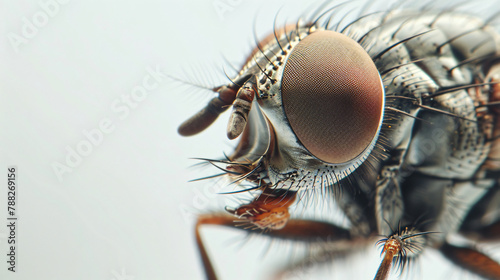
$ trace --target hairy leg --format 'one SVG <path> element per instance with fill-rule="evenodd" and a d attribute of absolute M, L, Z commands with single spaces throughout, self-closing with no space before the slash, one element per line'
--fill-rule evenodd
<path fill-rule="evenodd" d="M 203 241 L 200 234 L 200 227 L 204 225 L 216 225 L 234 228 L 254 232 L 259 234 L 281 239 L 308 242 L 315 242 L 324 241 L 333 242 L 338 241 L 351 240 L 350 231 L 329 223 L 307 220 L 290 219 L 284 227 L 278 230 L 266 230 L 262 231 L 240 226 L 245 224 L 245 220 L 241 220 L 233 216 L 226 213 L 215 213 L 213 214 L 204 214 L 199 216 L 195 229 L 196 241 L 207 279 L 212 280 L 217 279 L 215 271 L 206 251 Z"/>

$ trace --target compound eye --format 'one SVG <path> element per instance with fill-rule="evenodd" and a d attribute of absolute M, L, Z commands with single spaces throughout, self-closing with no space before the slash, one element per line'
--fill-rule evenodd
<path fill-rule="evenodd" d="M 384 101 L 384 94 L 383 85 L 376 67 L 368 54 L 357 42 L 342 34 L 332 31 L 318 31 L 302 39 L 293 49 L 286 62 L 283 72 L 281 87 L 282 101 L 286 117 L 298 139 L 310 153 L 322 161 L 330 163 L 344 163 L 354 159 L 369 147 L 372 142 L 376 140 L 383 113 Z"/>

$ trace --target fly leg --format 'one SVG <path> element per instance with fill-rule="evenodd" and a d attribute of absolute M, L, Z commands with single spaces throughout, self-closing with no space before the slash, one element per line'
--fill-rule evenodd
<path fill-rule="evenodd" d="M 417 229 L 412 227 L 405 227 L 399 229 L 390 236 L 379 241 L 378 244 L 383 246 L 382 254 L 383 258 L 376 275 L 374 279 L 377 280 L 383 280 L 388 279 L 391 267 L 395 266 L 399 269 L 403 270 L 405 267 L 411 260 L 419 255 L 427 244 L 426 235 L 434 233 L 432 232 L 421 232 Z"/>
<path fill-rule="evenodd" d="M 440 249 L 441 253 L 447 258 L 458 266 L 466 269 L 478 275 L 487 279 L 497 280 L 500 279 L 500 264 L 485 254 L 484 254 L 473 248 L 455 246 L 448 243 L 445 243 Z"/>
<path fill-rule="evenodd" d="M 209 258 L 200 234 L 200 227 L 204 225 L 217 225 L 250 231 L 264 235 L 277 238 L 289 240 L 308 242 L 316 242 L 319 240 L 337 241 L 350 239 L 349 231 L 333 224 L 308 220 L 300 220 L 290 219 L 282 229 L 276 230 L 258 231 L 246 228 L 240 226 L 244 220 L 235 218 L 234 216 L 224 213 L 218 213 L 216 214 L 205 214 L 199 216 L 195 229 L 195 233 L 196 241 L 207 279 L 212 280 L 217 279 L 215 271 Z"/>
<path fill-rule="evenodd" d="M 320 240 L 336 241 L 343 240 L 350 240 L 351 236 L 349 230 L 337 226 L 329 223 L 309 220 L 293 219 L 289 219 L 288 207 L 295 201 L 296 192 L 284 190 L 274 190 L 268 187 L 264 187 L 261 195 L 248 204 L 241 206 L 234 210 L 226 210 L 231 214 L 225 213 L 205 214 L 199 216 L 195 229 L 195 233 L 196 241 L 207 279 L 213 280 L 217 279 L 215 271 L 208 255 L 200 234 L 200 227 L 206 225 L 217 225 L 234 228 L 257 233 L 267 236 L 281 239 L 308 242 L 316 242 Z"/>
<path fill-rule="evenodd" d="M 224 213 L 220 214 L 207 214 L 198 216 L 198 219 L 195 228 L 195 236 L 199 254 L 202 261 L 206 277 L 209 280 L 216 280 L 217 278 L 213 267 L 207 253 L 200 234 L 200 227 L 203 225 L 216 225 L 229 226 L 234 227 L 234 217 Z"/>

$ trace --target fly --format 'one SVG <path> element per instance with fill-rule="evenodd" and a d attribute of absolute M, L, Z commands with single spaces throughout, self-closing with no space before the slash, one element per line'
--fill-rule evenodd
<path fill-rule="evenodd" d="M 293 240 L 306 243 L 322 241 L 326 245 L 311 254 L 348 254 L 353 248 L 377 243 L 381 249 L 380 267 L 373 274 L 376 280 L 387 279 L 393 270 L 403 271 L 426 250 L 436 250 L 459 267 L 486 279 L 500 279 L 500 263 L 472 246 L 452 243 L 448 237 L 458 234 L 473 242 L 500 241 L 500 36 L 493 26 L 495 16 L 485 20 L 451 9 L 398 9 L 372 13 L 361 13 L 356 20 L 345 21 L 336 14 L 341 4 L 319 10 L 310 20 L 274 29 L 273 33 L 258 43 L 240 71 L 229 83 L 212 89 L 217 94 L 203 109 L 180 126 L 179 133 L 185 136 L 197 134 L 207 128 L 227 109 L 231 110 L 227 128 L 227 138 L 239 140 L 234 152 L 223 159 L 205 161 L 218 167 L 235 187 L 234 193 L 247 192 L 252 194 L 252 199 L 221 212 L 199 215 L 196 227 L 196 240 L 207 279 L 217 279 L 216 272 L 209 257 L 199 230 L 203 225 L 220 225 L 284 240 Z M 297 218 L 291 212 L 292 206 L 304 200 L 308 193 L 319 190 L 323 199 L 335 201 L 349 222 L 348 227 L 331 222 Z"/>

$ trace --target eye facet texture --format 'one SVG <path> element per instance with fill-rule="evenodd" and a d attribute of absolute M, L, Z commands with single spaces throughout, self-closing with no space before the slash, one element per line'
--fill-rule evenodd
<path fill-rule="evenodd" d="M 332 31 L 317 31 L 303 39 L 292 51 L 286 62 L 282 77 L 281 92 L 284 111 L 294 132 L 300 141 L 311 154 L 323 161 L 330 163 L 343 163 L 354 159 L 368 147 L 377 133 L 383 111 L 384 93 L 380 76 L 371 58 L 359 44 L 345 35 Z"/>

